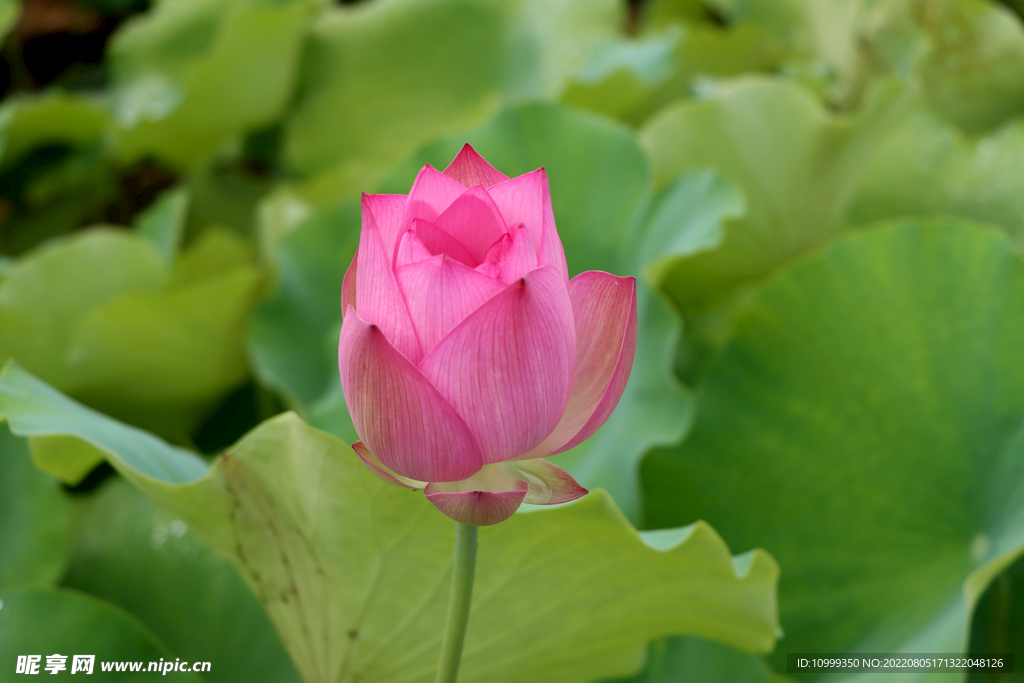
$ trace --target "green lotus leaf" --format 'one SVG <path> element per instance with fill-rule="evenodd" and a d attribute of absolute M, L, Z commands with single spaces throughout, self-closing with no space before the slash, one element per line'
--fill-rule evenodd
<path fill-rule="evenodd" d="M 746 200 L 746 215 L 727 224 L 720 242 L 683 259 L 676 265 L 665 287 L 685 311 L 700 311 L 720 302 L 739 287 L 764 276 L 791 259 L 826 242 L 841 229 L 848 203 L 877 136 L 903 107 L 902 89 L 891 83 L 878 90 L 873 102 L 855 118 L 831 116 L 804 89 L 786 82 L 749 77 L 720 87 L 714 97 L 705 101 L 685 102 L 665 109 L 642 130 L 639 138 L 653 165 L 656 185 L 665 187 L 684 171 L 712 167 L 739 186 Z"/>
<path fill-rule="evenodd" d="M 142 622 L 177 659 L 211 661 L 211 669 L 202 679 L 214 682 L 294 683 L 300 680 L 261 606 L 230 564 L 197 539 L 184 522 L 161 509 L 123 479 L 115 478 L 88 496 L 76 497 L 73 502 L 74 524 L 70 563 L 62 585 L 91 594 L 121 608 Z"/>
<path fill-rule="evenodd" d="M 794 680 L 771 670 L 760 656 L 740 651 L 718 642 L 689 636 L 685 637 L 673 637 L 656 641 L 650 645 L 646 668 L 635 676 L 603 683 L 793 683 Z"/>
<path fill-rule="evenodd" d="M 309 191 L 320 196 L 352 195 L 380 181 L 387 171 L 427 142 L 483 123 L 505 104 L 559 96 L 571 74 L 584 67 L 597 43 L 616 34 L 622 8 L 612 0 L 573 0 L 557 3 L 540 3 L 523 0 L 440 0 L 426 4 L 386 0 L 368 5 L 327 9 L 312 27 L 303 65 L 303 92 L 285 128 L 284 153 L 291 166 L 304 173 L 323 172 Z"/>
<path fill-rule="evenodd" d="M 634 522 L 643 519 L 643 502 L 638 482 L 638 464 L 641 456 L 653 447 L 678 442 L 691 422 L 693 406 L 692 396 L 675 378 L 673 368 L 680 328 L 679 313 L 660 296 L 658 269 L 665 262 L 701 248 L 708 236 L 718 234 L 725 219 L 743 214 L 743 203 L 734 187 L 714 172 L 703 171 L 683 175 L 673 189 L 657 197 L 632 250 L 631 263 L 623 271 L 638 275 L 638 348 L 629 383 L 616 410 L 605 425 L 586 442 L 553 459 L 588 486 L 601 486 L 610 491 L 625 514 Z"/>
<path fill-rule="evenodd" d="M 900 2 L 883 2 L 865 12 L 861 24 L 873 27 L 861 39 L 866 49 L 883 67 L 892 71 L 907 70 L 910 63 L 921 82 L 928 104 L 967 133 L 981 133 L 997 126 L 1009 118 L 1024 114 L 1024 25 L 1019 17 L 999 3 L 980 0 L 931 0 L 926 8 Z"/>
<path fill-rule="evenodd" d="M 166 434 L 182 435 L 192 428 L 217 399 L 244 379 L 247 372 L 243 344 L 245 325 L 261 287 L 262 277 L 252 265 L 238 263 L 238 251 L 221 240 L 209 248 L 203 239 L 181 258 L 182 268 L 176 272 L 167 267 L 153 243 L 141 236 L 99 227 L 47 245 L 22 258 L 0 286 L 0 358 L 13 357 L 61 389 L 102 410 Z M 53 474 L 65 477 L 86 467 L 81 459 L 77 468 Z M 200 269 L 194 264 L 205 259 L 209 263 Z"/>
<path fill-rule="evenodd" d="M 851 205 L 849 220 L 854 224 L 909 215 L 957 215 L 1002 226 L 1009 232 L 1016 243 L 1024 245 L 1024 180 L 1017 170 L 1024 151 L 1024 121 L 1017 119 L 982 137 L 968 136 L 934 113 L 919 107 L 898 126 L 888 131 L 878 144 L 870 162 L 864 172 Z"/>
<path fill-rule="evenodd" d="M 0 169 L 6 170 L 36 148 L 46 146 L 58 146 L 81 149 L 97 143 L 107 128 L 109 116 L 103 102 L 95 97 L 76 95 L 57 90 L 52 90 L 38 95 L 7 98 L 0 108 Z M 2 24 L 2 10 L 0 10 L 0 24 Z"/>
<path fill-rule="evenodd" d="M 204 679 L 198 674 L 167 671 L 167 676 L 147 671 L 150 662 L 174 661 L 164 647 L 141 625 L 118 608 L 90 596 L 72 590 L 35 587 L 0 588 L 0 665 L 14 678 L 19 656 L 40 655 L 37 674 L 50 675 L 46 668 L 48 655 L 65 655 L 64 670 L 51 672 L 55 675 L 68 676 L 73 669 L 73 655 L 94 655 L 93 672 L 88 680 L 140 683 L 153 680 L 155 675 L 160 675 L 160 679 L 177 683 L 199 683 Z M 103 672 L 103 663 L 127 663 L 140 663 L 141 671 Z M 74 675 L 90 675 L 78 670 Z M 217 665 L 211 661 L 211 670 Z"/>
<path fill-rule="evenodd" d="M 1024 552 L 1023 464 L 1024 366 L 1018 360 L 1024 341 L 1024 264 L 999 230 L 960 221 L 904 221 L 853 232 L 821 252 L 777 273 L 752 298 L 727 345 L 712 362 L 702 384 L 694 426 L 683 444 L 651 452 L 642 468 L 648 524 L 658 528 L 704 518 L 741 544 L 762 543 L 786 569 L 779 594 L 787 652 L 964 652 L 971 610 L 992 579 Z M 901 673 L 870 678 L 878 681 L 932 680 Z M 785 670 L 785 653 L 775 653 L 775 669 Z"/>
<path fill-rule="evenodd" d="M 108 59 L 113 78 L 112 96 L 117 135 L 115 145 L 118 154 L 131 161 L 151 154 L 182 168 L 208 157 L 229 137 L 270 123 L 280 114 L 292 94 L 298 73 L 298 62 L 306 25 L 317 2 L 313 0 L 282 0 L 276 3 L 259 0 L 190 0 L 157 4 L 147 13 L 128 19 L 111 38 Z"/>
<path fill-rule="evenodd" d="M 228 555 L 265 607 L 305 681 L 428 681 L 433 678 L 450 580 L 453 524 L 418 494 L 382 483 L 360 464 L 347 444 L 286 414 L 263 423 L 206 470 L 194 457 L 72 401 L 11 363 L 0 376 L 0 412 L 18 435 L 64 434 L 88 440 L 125 476 L 219 552 Z M 518 681 L 573 683 L 635 671 L 642 664 L 647 639 L 672 633 L 689 633 L 717 639 L 756 653 L 770 650 L 777 635 L 774 591 L 777 569 L 773 560 L 759 549 L 732 559 L 722 539 L 706 524 L 640 535 L 628 524 L 605 493 L 598 491 L 571 506 L 516 515 L 506 523 L 483 529 L 471 625 L 460 673 L 464 683 Z"/>
<path fill-rule="evenodd" d="M 613 116 L 638 126 L 643 124 L 651 115 L 679 99 L 690 98 L 707 90 L 709 82 L 750 72 L 766 71 L 778 65 L 782 50 L 763 28 L 751 23 L 742 23 L 724 28 L 706 22 L 707 12 L 699 2 L 644 2 L 640 33 L 635 37 L 622 37 L 601 43 L 589 64 L 578 74 L 565 93 L 563 102 Z"/>
<path fill-rule="evenodd" d="M 1015 663 L 1024 655 L 1024 612 L 1021 608 L 1020 595 L 1024 588 L 1024 560 L 1019 558 L 1009 567 L 996 577 L 978 601 L 971 624 L 969 653 L 1013 654 Z M 1012 674 L 1002 673 L 1000 680 L 1004 683 L 1019 683 L 1024 677 L 1019 670 Z"/>
<path fill-rule="evenodd" d="M 337 344 L 341 318 L 340 295 L 343 277 L 353 257 L 359 238 L 361 214 L 357 203 L 351 202 L 317 211 L 287 235 L 277 239 L 271 254 L 276 275 L 275 291 L 254 313 L 248 333 L 248 343 L 255 370 L 261 382 L 282 394 L 290 407 L 309 417 L 309 407 L 340 383 L 337 367 Z"/>
<path fill-rule="evenodd" d="M 0 546 L 5 550 L 0 556 L 0 588 L 26 584 L 47 584 L 56 581 L 63 575 L 68 559 L 68 540 L 70 517 L 67 502 L 53 478 L 35 469 L 28 456 L 29 449 L 25 440 L 13 436 L 6 426 L 0 426 Z"/>
<path fill-rule="evenodd" d="M 114 167 L 103 156 L 103 136 L 109 124 L 107 108 L 98 97 L 53 90 L 38 94 L 18 94 L 8 97 L 0 107 L 0 190 L 3 197 L 0 225 L 0 250 L 8 254 L 20 254 L 43 242 L 94 220 L 117 195 L 118 181 Z"/>

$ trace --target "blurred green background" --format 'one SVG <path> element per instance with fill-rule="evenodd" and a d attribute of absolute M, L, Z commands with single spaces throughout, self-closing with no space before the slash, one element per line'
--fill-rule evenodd
<path fill-rule="evenodd" d="M 237 480 L 220 464 L 226 498 L 196 484 L 214 459 L 263 422 L 237 458 L 291 458 L 297 444 L 327 443 L 324 468 L 351 456 L 313 430 L 274 417 L 285 411 L 347 442 L 355 440 L 336 372 L 340 283 L 358 242 L 360 192 L 406 192 L 424 162 L 443 168 L 466 141 L 510 177 L 545 166 L 571 274 L 596 269 L 639 277 L 640 341 L 631 381 L 616 413 L 592 440 L 554 459 L 590 488 L 603 488 L 633 526 L 650 531 L 708 522 L 684 533 L 679 562 L 651 585 L 666 596 L 662 617 L 654 600 L 597 611 L 598 594 L 580 602 L 622 626 L 537 655 L 528 638 L 508 643 L 510 674 L 467 663 L 467 681 L 765 682 L 770 681 L 1018 681 L 1024 674 L 785 674 L 787 652 L 1013 652 L 1024 665 L 1024 211 L 1024 4 L 1013 0 L 378 0 L 0 0 L 0 363 L 15 360 L 0 382 L 0 474 L 0 668 L 43 644 L 120 659 L 210 659 L 213 671 L 178 681 L 428 681 L 430 671 L 373 668 L 390 657 L 387 648 L 346 651 L 314 674 L 296 655 L 310 640 L 245 568 L 266 566 L 259 538 L 223 525 Z M 698 560 L 735 573 L 694 627 L 686 614 L 686 581 L 709 581 Z M 299 482 L 290 494 L 267 488 L 267 520 L 285 519 L 314 485 L 277 462 L 259 476 Z M 578 556 L 607 557 L 622 539 L 563 510 L 588 540 Z M 770 655 L 754 636 L 769 620 L 765 595 L 776 596 L 783 635 Z M 639 565 L 625 563 L 607 580 L 627 594 Z M 761 606 L 746 616 L 709 617 L 726 604 Z M 570 562 L 537 583 L 580 575 Z M 396 644 L 416 653 L 417 625 Z M 98 412 L 79 414 L 62 394 Z"/>

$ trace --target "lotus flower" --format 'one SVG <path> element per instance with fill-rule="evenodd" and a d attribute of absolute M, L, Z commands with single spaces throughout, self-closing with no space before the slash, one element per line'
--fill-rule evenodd
<path fill-rule="evenodd" d="M 573 500 L 587 493 L 566 471 L 541 458 L 572 448 L 592 435 L 609 417 L 625 388 L 635 355 L 637 326 L 635 279 L 596 271 L 584 272 L 569 281 L 564 252 L 556 230 L 545 169 L 508 179 L 467 144 L 443 173 L 427 165 L 419 173 L 408 195 L 363 195 L 362 228 L 358 250 L 343 280 L 339 365 L 344 397 L 360 440 L 352 445 L 361 460 L 375 475 L 392 484 L 424 489 L 426 497 L 443 513 L 464 524 L 488 526 L 508 518 L 522 503 L 553 504 Z"/>

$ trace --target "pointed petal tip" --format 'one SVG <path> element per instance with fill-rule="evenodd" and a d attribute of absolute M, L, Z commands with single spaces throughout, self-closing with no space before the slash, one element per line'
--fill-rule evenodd
<path fill-rule="evenodd" d="M 506 175 L 497 170 L 478 153 L 469 143 L 465 143 L 459 152 L 445 170 L 444 174 L 466 187 L 477 185 L 489 187 L 509 179 Z"/>
<path fill-rule="evenodd" d="M 565 503 L 575 500 L 589 493 L 588 489 L 579 484 L 570 474 L 560 467 L 544 459 L 537 459 L 507 461 L 499 465 L 510 475 L 528 482 L 528 490 L 523 502 L 538 505 L 551 505 Z"/>

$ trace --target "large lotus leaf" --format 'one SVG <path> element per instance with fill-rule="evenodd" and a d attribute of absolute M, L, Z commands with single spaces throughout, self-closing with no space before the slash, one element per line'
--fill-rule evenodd
<path fill-rule="evenodd" d="M 79 324 L 67 353 L 74 361 L 70 376 L 71 392 L 89 404 L 136 424 L 167 434 L 192 428 L 209 408 L 230 389 L 244 380 L 247 373 L 244 349 L 245 326 L 260 289 L 261 276 L 254 267 L 240 267 L 193 284 L 159 293 L 125 294 L 92 310 Z"/>
<path fill-rule="evenodd" d="M 711 99 L 674 105 L 656 116 L 640 133 L 640 140 L 653 164 L 656 184 L 663 188 L 686 170 L 712 167 L 740 186 L 746 199 L 746 215 L 728 223 L 718 242 L 709 244 L 706 250 L 679 259 L 668 278 L 667 289 L 686 312 L 699 312 L 723 301 L 739 287 L 760 278 L 791 259 L 826 242 L 840 230 L 848 203 L 877 136 L 903 108 L 903 90 L 889 81 L 881 85 L 856 117 L 832 116 L 801 87 L 781 81 L 750 77 L 722 86 Z"/>
<path fill-rule="evenodd" d="M 888 132 L 878 145 L 863 175 L 849 211 L 849 221 L 853 224 L 908 215 L 953 214 L 1004 226 L 1018 244 L 1024 244 L 1024 178 L 1019 171 L 1020 161 L 1024 156 L 1024 121 L 1016 120 L 983 137 L 968 137 L 951 124 L 923 108 L 919 108 L 897 127 Z"/>
<path fill-rule="evenodd" d="M 230 251 L 220 270 L 207 267 L 204 278 L 187 278 L 193 253 L 206 254 L 211 250 L 203 240 L 181 258 L 183 266 L 177 274 L 165 265 L 155 246 L 145 237 L 106 229 L 95 229 L 46 246 L 22 259 L 0 286 L 0 357 L 13 357 L 60 388 L 100 409 L 166 434 L 181 434 L 190 429 L 215 400 L 245 377 L 244 328 L 262 283 L 258 271 L 250 265 L 238 265 L 232 247 L 214 245 L 213 250 Z"/>
<path fill-rule="evenodd" d="M 0 546 L 5 550 L 0 556 L 0 587 L 22 584 L 46 584 L 57 580 L 64 572 L 68 555 L 69 511 L 67 503 L 55 480 L 32 466 L 27 443 L 11 434 L 5 425 L 0 427 Z"/>
<path fill-rule="evenodd" d="M 147 671 L 150 662 L 160 663 L 170 656 L 164 647 L 136 621 L 114 606 L 76 591 L 46 588 L 14 587 L 0 590 L 0 665 L 12 681 L 21 677 L 15 674 L 19 656 L 40 655 L 36 674 L 68 676 L 73 669 L 73 655 L 94 655 L 93 671 L 87 680 L 114 681 L 121 683 L 142 683 L 160 675 L 160 679 L 177 683 L 200 683 L 203 679 L 197 674 L 169 671 L 165 676 Z M 126 663 L 141 664 L 138 672 L 128 670 L 103 672 L 103 664 Z M 46 671 L 47 657 L 56 654 L 65 656 L 63 671 Z M 205 659 L 201 661 L 210 661 L 211 672 L 218 663 Z M 86 674 L 84 670 L 73 675 Z"/>
<path fill-rule="evenodd" d="M 148 435 L 76 404 L 13 364 L 0 375 L 0 411 L 17 434 L 73 434 L 99 447 L 118 470 L 216 549 L 229 557 L 264 605 L 305 681 L 432 681 L 450 582 L 453 524 L 419 495 L 380 482 L 357 461 L 347 443 L 305 425 L 293 414 L 280 415 L 253 431 L 203 474 L 193 459 Z M 460 681 L 522 681 L 571 683 L 635 671 L 641 664 L 647 639 L 671 633 L 690 633 L 721 640 L 756 653 L 770 650 L 776 636 L 774 585 L 777 569 L 772 558 L 758 550 L 731 559 L 722 540 L 704 523 L 638 536 L 604 492 L 595 492 L 575 505 L 517 515 L 503 524 L 483 529 L 471 623 Z M 162 469 L 178 473 L 172 479 L 152 475 Z"/>
<path fill-rule="evenodd" d="M 963 652 L 971 610 L 990 581 L 1024 551 L 1024 457 L 1024 365 L 1018 361 L 1024 342 L 1024 263 L 999 231 L 974 224 L 952 221 L 890 223 L 852 233 L 824 251 L 773 276 L 747 307 L 730 342 L 713 361 L 704 380 L 692 432 L 681 446 L 653 451 L 642 468 L 648 524 L 666 527 L 702 517 L 742 544 L 761 543 L 787 568 L 779 592 L 787 652 Z M 922 680 L 909 674 L 892 674 L 871 681 Z M 773 660 L 784 671 L 783 652 Z"/>
<path fill-rule="evenodd" d="M 0 169 L 7 169 L 35 148 L 45 146 L 60 146 L 72 148 L 86 147 L 98 141 L 106 128 L 108 121 L 107 110 L 97 98 L 73 95 L 56 89 L 36 96 L 23 96 L 6 100 L 0 109 Z M 2 22 L 2 10 L 0 10 L 0 22 Z"/>
<path fill-rule="evenodd" d="M 116 478 L 91 495 L 75 498 L 71 557 L 64 586 L 87 592 L 122 608 L 143 623 L 178 659 L 212 661 L 211 671 L 202 676 L 210 682 L 293 683 L 299 678 L 262 608 L 231 565 L 196 538 L 183 521 L 162 510 L 123 479 Z"/>
<path fill-rule="evenodd" d="M 528 0 L 438 0 L 430 3 L 384 0 L 367 5 L 330 8 L 313 25 L 304 62 L 302 95 L 286 127 L 285 154 L 291 165 L 302 172 L 331 171 L 317 183 L 322 194 L 355 193 L 380 180 L 385 172 L 427 142 L 481 123 L 507 102 L 559 96 L 570 74 L 583 67 L 598 40 L 613 36 L 619 24 L 620 6 L 612 0 L 572 0 L 556 3 Z"/>
<path fill-rule="evenodd" d="M 117 126 L 116 150 L 129 160 L 153 154 L 182 167 L 209 156 L 227 137 L 264 125 L 279 115 L 288 101 L 297 78 L 299 57 L 306 25 L 316 2 L 312 0 L 184 0 L 158 3 L 150 11 L 127 21 L 111 38 L 108 58 L 113 77 L 114 114 Z"/>
<path fill-rule="evenodd" d="M 156 292 L 167 283 L 169 276 L 157 253 L 149 243 L 127 234 L 105 229 L 95 229 L 86 233 L 42 247 L 21 259 L 11 271 L 0 289 L 0 345 L 2 357 L 16 356 L 24 366 L 56 383 L 66 372 L 66 349 L 70 346 L 76 325 L 91 309 L 126 292 Z"/>

